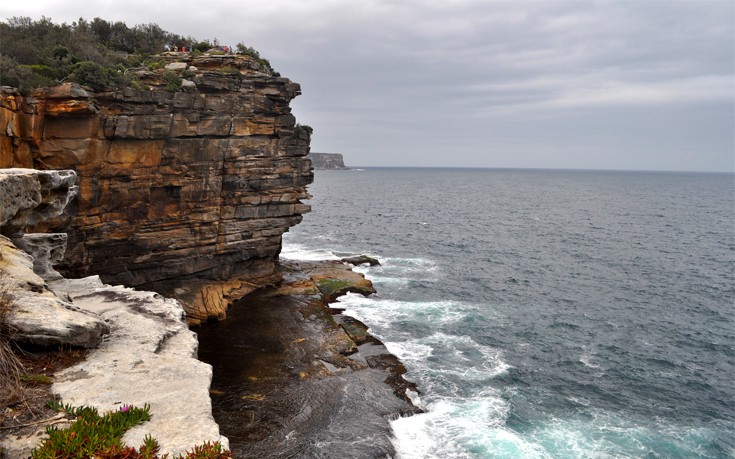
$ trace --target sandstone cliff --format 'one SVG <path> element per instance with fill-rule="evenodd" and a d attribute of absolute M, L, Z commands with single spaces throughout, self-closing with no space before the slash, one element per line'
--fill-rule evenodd
<path fill-rule="evenodd" d="M 212 416 L 209 389 L 212 378 L 212 366 L 197 360 L 198 343 L 195 334 L 187 328 L 181 303 L 151 292 L 138 291 L 120 286 L 104 285 L 97 276 L 71 280 L 61 278 L 51 266 L 64 252 L 66 239 L 63 234 L 22 234 L 22 228 L 60 214 L 77 191 L 75 185 L 76 174 L 72 171 L 45 171 L 16 168 L 0 170 L 0 322 L 3 344 L 9 339 L 18 344 L 78 346 L 92 348 L 82 362 L 55 375 L 52 390 L 63 402 L 78 406 L 92 406 L 103 412 L 118 410 L 122 403 L 138 405 L 150 404 L 152 420 L 127 432 L 123 441 L 130 445 L 141 445 L 146 435 L 151 434 L 160 442 L 162 454 L 179 455 L 203 442 L 220 441 L 226 448 L 228 440 L 219 434 L 219 428 Z M 27 458 L 40 442 L 47 423 L 59 420 L 55 417 L 27 424 L 5 426 L 0 438 L 0 458 Z M 22 427 L 38 426 L 38 432 L 23 432 Z M 33 257 L 12 244 L 18 240 Z M 2 234 L 13 236 L 12 241 Z"/>
<path fill-rule="evenodd" d="M 70 204 L 65 215 L 34 230 L 69 233 L 68 248 L 60 269 L 67 278 L 99 274 L 104 282 L 140 287 L 183 300 L 190 322 L 224 317 L 227 301 L 253 289 L 254 285 L 276 281 L 275 263 L 281 247 L 281 234 L 299 222 L 309 207 L 300 201 L 308 197 L 305 187 L 314 179 L 308 158 L 309 133 L 294 129 L 295 121 L 288 103 L 301 92 L 299 85 L 278 76 L 247 56 L 221 55 L 190 56 L 174 53 L 161 57 L 169 62 L 163 70 L 135 70 L 137 80 L 146 86 L 96 94 L 72 84 L 41 90 L 25 97 L 4 86 L 0 103 L 0 167 L 32 167 L 38 169 L 74 169 L 78 175 L 79 196 Z"/>

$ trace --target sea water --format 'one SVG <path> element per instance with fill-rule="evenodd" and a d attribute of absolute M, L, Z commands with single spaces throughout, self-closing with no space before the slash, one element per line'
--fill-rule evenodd
<path fill-rule="evenodd" d="M 378 293 L 368 298 L 350 294 L 339 301 L 349 314 L 363 321 L 405 364 L 422 393 L 414 399 L 427 413 L 393 421 L 394 443 L 400 458 L 735 458 L 735 181 L 732 174 L 521 170 L 410 169 L 367 169 L 358 171 L 318 171 L 311 189 L 313 212 L 285 236 L 282 257 L 324 259 L 363 253 L 380 259 L 382 266 L 357 268 L 373 281 Z"/>

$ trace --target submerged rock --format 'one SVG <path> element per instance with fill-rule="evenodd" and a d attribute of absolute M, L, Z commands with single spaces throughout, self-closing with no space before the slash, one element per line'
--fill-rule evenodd
<path fill-rule="evenodd" d="M 359 255 L 351 257 L 343 258 L 342 257 L 341 261 L 347 263 L 357 266 L 365 264 L 372 266 L 379 266 L 380 264 L 379 260 L 375 258 L 364 255 Z"/>
<path fill-rule="evenodd" d="M 307 262 L 309 261 L 287 262 L 282 261 L 281 266 L 286 280 L 275 292 L 287 294 L 299 294 L 297 289 L 317 290 L 321 295 L 323 301 L 328 303 L 349 292 L 357 293 L 366 296 L 375 293 L 372 283 L 363 274 L 352 271 L 349 267 L 339 261 Z M 301 280 L 302 282 L 292 282 L 292 280 Z"/>

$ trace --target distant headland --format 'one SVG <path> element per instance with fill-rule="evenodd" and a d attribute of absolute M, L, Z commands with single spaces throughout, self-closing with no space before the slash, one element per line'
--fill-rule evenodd
<path fill-rule="evenodd" d="M 350 167 L 345 166 L 343 156 L 342 154 L 334 153 L 310 153 L 307 157 L 311 159 L 314 169 L 319 170 L 348 170 Z"/>

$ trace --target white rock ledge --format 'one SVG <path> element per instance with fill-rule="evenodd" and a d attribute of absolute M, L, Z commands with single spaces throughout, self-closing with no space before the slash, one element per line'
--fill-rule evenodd
<path fill-rule="evenodd" d="M 49 283 L 50 288 L 62 297 L 68 294 L 76 307 L 98 314 L 108 323 L 111 332 L 97 349 L 91 350 L 84 361 L 57 374 L 52 389 L 64 402 L 77 406 L 93 406 L 102 412 L 117 410 L 124 404 L 142 406 L 147 402 L 151 408 L 151 420 L 128 431 L 122 440 L 129 446 L 139 447 L 148 433 L 157 439 L 161 447 L 161 454 L 181 454 L 206 441 L 220 441 L 225 447 L 229 447 L 227 438 L 220 435 L 219 428 L 212 416 L 209 390 L 212 377 L 212 367 L 196 359 L 198 345 L 196 334 L 187 328 L 182 307 L 176 300 L 165 298 L 155 293 L 139 291 L 124 287 L 104 285 L 96 275 L 84 279 L 74 280 L 64 279 Z"/>

